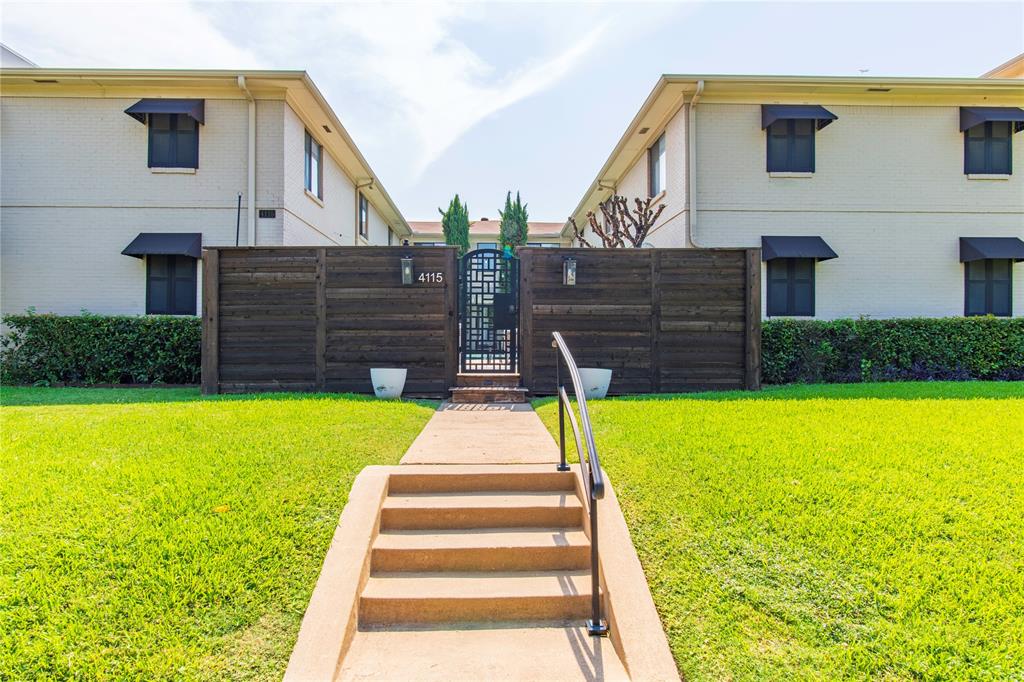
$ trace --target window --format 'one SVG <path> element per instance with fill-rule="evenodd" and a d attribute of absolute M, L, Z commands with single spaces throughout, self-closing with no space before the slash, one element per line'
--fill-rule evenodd
<path fill-rule="evenodd" d="M 1007 121 L 989 121 L 974 126 L 964 131 L 965 148 L 964 157 L 964 174 L 1012 174 L 1011 143 L 1014 123 Z"/>
<path fill-rule="evenodd" d="M 768 315 L 814 316 L 814 280 L 815 258 L 778 258 L 768 261 Z"/>
<path fill-rule="evenodd" d="M 149 115 L 149 167 L 170 168 L 198 168 L 198 122 L 186 114 L 165 114 L 155 113 Z"/>
<path fill-rule="evenodd" d="M 648 150 L 648 165 L 649 197 L 655 197 L 665 190 L 666 184 L 666 151 L 665 134 L 663 133 L 654 144 Z"/>
<path fill-rule="evenodd" d="M 368 238 L 369 226 L 369 208 L 367 199 L 361 192 L 359 195 L 358 209 L 359 213 L 358 220 L 359 224 L 358 225 L 359 235 L 364 238 Z"/>
<path fill-rule="evenodd" d="M 774 122 L 768 127 L 767 142 L 767 172 L 815 172 L 814 156 L 814 143 L 815 119 L 781 119 Z"/>
<path fill-rule="evenodd" d="M 387 242 L 388 246 L 389 246 L 393 245 L 394 241 L 393 236 L 394 238 L 394 235 L 390 227 L 388 228 L 387 237 Z"/>
<path fill-rule="evenodd" d="M 148 255 L 147 260 L 146 303 L 146 314 L 196 315 L 197 278 L 197 259 L 187 256 Z"/>
<path fill-rule="evenodd" d="M 323 200 L 323 166 L 322 162 L 323 154 L 323 147 L 312 136 L 307 130 L 305 136 L 305 189 L 318 198 Z"/>
<path fill-rule="evenodd" d="M 965 316 L 990 315 L 1010 317 L 1012 309 L 1012 259 L 985 259 L 965 262 Z"/>
<path fill-rule="evenodd" d="M 442 247 L 447 245 L 446 242 L 440 241 L 442 242 L 419 242 L 415 244 L 416 246 L 435 247 L 440 246 Z"/>
<path fill-rule="evenodd" d="M 477 249 L 497 249 L 498 247 L 497 242 L 479 242 L 477 245 Z"/>

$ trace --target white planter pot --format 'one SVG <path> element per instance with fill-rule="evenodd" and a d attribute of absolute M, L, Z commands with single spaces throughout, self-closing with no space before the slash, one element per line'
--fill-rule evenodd
<path fill-rule="evenodd" d="M 390 368 L 371 368 L 370 372 L 371 376 L 371 381 L 377 398 L 399 398 L 403 391 L 408 369 Z"/>
<path fill-rule="evenodd" d="M 606 397 L 612 376 L 612 370 L 608 369 L 592 368 L 578 368 L 586 399 L 601 399 Z"/>

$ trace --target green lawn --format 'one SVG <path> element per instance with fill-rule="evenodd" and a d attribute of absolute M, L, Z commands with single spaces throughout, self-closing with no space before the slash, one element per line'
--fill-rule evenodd
<path fill-rule="evenodd" d="M 591 403 L 596 439 L 605 468 L 617 491 L 678 664 L 686 679 L 1024 679 L 1024 385 L 1005 382 L 778 387 L 758 394 L 710 394 L 613 399 Z M 557 428 L 557 404 L 547 400 L 536 403 L 548 426 Z"/>
<path fill-rule="evenodd" d="M 385 402 L 350 396 L 239 396 L 201 399 L 195 389 L 59 389 L 5 388 L 0 391 L 2 434 L 0 457 L 0 679 L 76 678 L 81 679 L 281 678 L 303 614 L 353 478 L 367 464 L 395 464 L 433 411 L 433 403 Z"/>

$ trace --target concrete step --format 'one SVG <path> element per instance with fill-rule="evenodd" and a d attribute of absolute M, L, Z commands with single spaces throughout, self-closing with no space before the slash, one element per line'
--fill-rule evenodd
<path fill-rule="evenodd" d="M 359 626 L 374 626 L 415 623 L 449 623 L 521 620 L 566 622 L 584 619 L 589 615 L 591 590 L 589 573 L 585 571 L 542 571 L 538 572 L 447 572 L 443 573 L 419 572 L 374 574 L 368 580 L 359 601 Z"/>
<path fill-rule="evenodd" d="M 356 631 L 336 678 L 342 682 L 414 680 L 421 682 L 548 680 L 563 682 L 624 682 L 630 679 L 610 639 L 589 636 L 583 625 L 554 627 L 525 623 L 503 623 L 491 627 L 455 628 L 420 627 L 413 629 Z"/>
<path fill-rule="evenodd" d="M 373 546 L 371 556 L 371 570 L 387 572 L 412 571 L 477 571 L 576 570 L 589 568 L 590 544 L 583 530 L 568 530 L 557 528 L 516 528 L 512 529 L 488 529 L 445 531 L 390 531 L 378 535 Z"/>
<path fill-rule="evenodd" d="M 459 404 L 494 404 L 498 403 L 507 404 L 526 403 L 527 389 L 518 387 L 453 387 L 449 389 L 451 396 L 451 402 Z"/>
<path fill-rule="evenodd" d="M 456 378 L 456 387 L 519 387 L 521 378 L 520 374 L 516 373 L 459 373 Z"/>
<path fill-rule="evenodd" d="M 385 530 L 539 527 L 577 528 L 582 526 L 583 509 L 580 499 L 572 492 L 519 492 L 496 491 L 481 493 L 415 494 L 391 494 L 384 501 L 381 511 L 380 528 Z"/>
<path fill-rule="evenodd" d="M 526 472 L 506 471 L 469 471 L 453 474 L 440 470 L 429 472 L 399 472 L 390 474 L 388 490 L 390 494 L 413 493 L 437 493 L 476 492 L 514 490 L 527 492 L 550 491 L 575 491 L 575 478 L 573 472 L 558 472 L 552 464 L 547 471 Z"/>

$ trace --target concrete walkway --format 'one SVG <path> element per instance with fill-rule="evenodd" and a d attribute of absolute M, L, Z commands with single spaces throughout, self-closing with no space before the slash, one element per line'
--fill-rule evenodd
<path fill-rule="evenodd" d="M 607 481 L 599 519 L 602 610 L 611 628 L 607 638 L 589 636 L 583 624 L 592 614 L 591 548 L 584 482 L 578 466 L 567 472 L 557 472 L 558 446 L 529 404 L 461 404 L 443 403 L 397 466 L 367 466 L 354 483 L 306 613 L 285 677 L 286 682 L 313 680 L 376 681 L 432 680 L 450 682 L 489 680 L 610 682 L 614 680 L 678 680 L 678 674 L 612 486 Z"/>
<path fill-rule="evenodd" d="M 557 463 L 559 459 L 558 447 L 530 404 L 459 404 L 444 402 L 401 459 L 401 464 L 534 464 Z"/>

